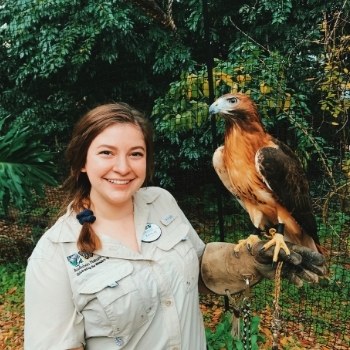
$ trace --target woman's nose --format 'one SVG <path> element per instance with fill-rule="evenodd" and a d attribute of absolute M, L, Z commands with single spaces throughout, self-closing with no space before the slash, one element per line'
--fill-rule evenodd
<path fill-rule="evenodd" d="M 119 156 L 120 157 L 117 157 L 113 167 L 113 171 L 117 172 L 122 174 L 127 173 L 130 171 L 130 166 L 127 157 L 123 157 Z"/>

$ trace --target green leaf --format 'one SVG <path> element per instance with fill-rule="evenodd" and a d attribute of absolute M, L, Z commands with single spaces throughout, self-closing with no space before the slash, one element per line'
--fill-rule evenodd
<path fill-rule="evenodd" d="M 25 200 L 30 201 L 34 194 L 43 194 L 43 186 L 48 185 L 55 186 L 57 182 L 54 176 L 54 165 L 52 161 L 53 154 L 45 150 L 38 141 L 33 141 L 37 137 L 34 132 L 30 132 L 28 127 L 21 128 L 13 124 L 4 136 L 0 136 L 0 187 L 2 190 L 0 193 L 0 199 L 2 199 L 6 193 L 9 193 L 13 202 L 17 207 L 22 208 L 24 204 Z M 6 212 L 8 203 L 1 202 Z"/>

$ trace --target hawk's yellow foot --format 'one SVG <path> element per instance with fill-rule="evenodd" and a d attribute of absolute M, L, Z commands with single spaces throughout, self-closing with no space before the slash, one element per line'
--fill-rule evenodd
<path fill-rule="evenodd" d="M 251 234 L 247 239 L 243 239 L 238 241 L 238 245 L 237 243 L 234 248 L 234 253 L 236 257 L 239 257 L 239 250 L 240 250 L 242 246 L 246 246 L 249 252 L 250 250 L 251 252 L 251 247 L 261 239 L 257 236 L 259 235 Z"/>
<path fill-rule="evenodd" d="M 275 245 L 273 259 L 274 264 L 276 261 L 277 263 L 279 251 L 282 249 L 283 249 L 288 256 L 290 255 L 290 251 L 285 242 L 283 234 L 276 232 L 269 242 L 268 242 L 263 246 L 264 250 L 266 250 L 270 248 L 271 246 Z"/>

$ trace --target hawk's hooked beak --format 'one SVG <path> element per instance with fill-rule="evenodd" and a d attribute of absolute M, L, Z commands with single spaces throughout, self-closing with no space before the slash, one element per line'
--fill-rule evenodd
<path fill-rule="evenodd" d="M 219 112 L 218 104 L 216 100 L 215 102 L 210 105 L 209 110 L 209 116 L 210 116 L 212 121 L 216 122 L 216 116 Z"/>
<path fill-rule="evenodd" d="M 219 111 L 218 104 L 219 103 L 215 102 L 214 103 L 210 105 L 209 110 L 209 115 L 213 115 L 218 113 Z"/>

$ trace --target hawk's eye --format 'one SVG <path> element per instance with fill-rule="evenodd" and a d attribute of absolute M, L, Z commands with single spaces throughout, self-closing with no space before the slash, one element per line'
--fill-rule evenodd
<path fill-rule="evenodd" d="M 229 98 L 228 101 L 233 104 L 237 103 L 237 98 L 235 97 L 231 97 L 233 98 Z"/>

